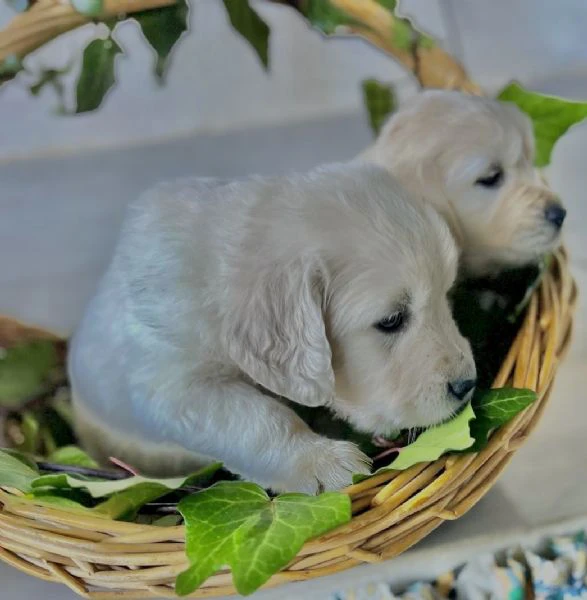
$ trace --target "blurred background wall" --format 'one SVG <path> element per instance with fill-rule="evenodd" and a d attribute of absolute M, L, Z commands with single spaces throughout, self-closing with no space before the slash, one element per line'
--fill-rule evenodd
<path fill-rule="evenodd" d="M 311 30 L 291 9 L 257 0 L 252 3 L 272 28 L 271 56 L 273 69 L 267 74 L 248 45 L 230 28 L 221 0 L 191 0 L 191 33 L 177 46 L 166 86 L 158 87 L 151 74 L 152 57 L 136 25 L 128 23 L 117 29 L 117 39 L 127 55 L 117 61 L 120 84 L 98 113 L 71 118 L 59 118 L 50 111 L 55 104 L 51 90 L 45 89 L 38 100 L 17 85 L 7 85 L 0 92 L 1 118 L 0 159 L 119 145 L 204 132 L 216 132 L 294 122 L 362 111 L 359 84 L 364 77 L 373 76 L 400 84 L 400 90 L 409 89 L 409 78 L 393 61 L 358 39 L 324 40 L 320 34 Z M 587 4 L 582 0 L 401 0 L 400 7 L 422 27 L 442 41 L 447 49 L 463 60 L 480 83 L 493 90 L 515 76 L 530 84 L 557 70 L 578 68 L 587 61 Z M 32 64 L 50 66 L 65 65 L 72 49 L 81 50 L 95 29 L 89 26 L 63 36 L 32 56 Z M 5 3 L 0 3 L 0 27 L 14 14 Z"/>

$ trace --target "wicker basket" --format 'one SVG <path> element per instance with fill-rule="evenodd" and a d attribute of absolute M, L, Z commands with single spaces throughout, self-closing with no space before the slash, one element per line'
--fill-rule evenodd
<path fill-rule="evenodd" d="M 272 577 L 265 587 L 328 575 L 365 563 L 375 563 L 397 556 L 422 539 L 446 520 L 455 520 L 474 506 L 492 486 L 515 452 L 527 438 L 538 422 L 547 404 L 558 365 L 569 345 L 577 293 L 565 250 L 558 250 L 541 283 L 532 296 L 523 323 L 495 380 L 494 387 L 513 386 L 537 390 L 538 400 L 492 436 L 487 447 L 479 453 L 445 456 L 434 462 L 419 464 L 405 471 L 391 471 L 374 476 L 344 490 L 352 498 L 353 518 L 350 523 L 307 543 L 287 568 Z M 47 581 L 62 582 L 81 596 L 98 600 L 129 598 L 174 597 L 175 577 L 187 567 L 184 544 L 184 526 L 166 527 L 150 526 L 79 515 L 36 504 L 15 494 L 0 490 L 0 559 L 24 572 Z M 438 47 L 424 52 L 416 58 L 385 43 L 390 19 L 371 2 L 372 12 L 363 9 L 368 5 L 350 0 L 336 0 L 343 7 L 370 22 L 369 39 L 389 52 L 413 72 L 424 86 L 462 89 L 470 93 L 479 93 L 479 89 L 467 77 L 461 66 Z M 51 38 L 49 20 L 41 17 L 43 11 L 62 11 L 71 22 L 63 23 L 63 30 L 73 27 L 80 18 L 71 7 L 54 0 L 40 0 L 33 8 L 11 24 L 0 48 L 0 55 L 14 48 L 13 38 L 22 40 L 27 36 L 13 34 L 34 25 L 35 35 L 28 36 L 27 52 Z M 0 345 L 52 335 L 8 319 L 0 320 Z M 222 570 L 208 579 L 192 597 L 200 598 L 235 594 L 230 573 Z M 133 9 L 168 4 L 174 0 L 144 0 L 133 5 Z M 122 0 L 108 0 L 117 6 Z"/>
<path fill-rule="evenodd" d="M 567 255 L 561 250 L 555 256 L 541 284 L 532 297 L 524 321 L 495 381 L 495 387 L 510 385 L 535 389 L 539 400 L 491 436 L 490 444 L 481 453 L 442 457 L 435 462 L 419 464 L 405 471 L 393 471 L 374 476 L 345 490 L 351 496 L 354 517 L 350 523 L 306 544 L 288 567 L 271 578 L 266 587 L 328 575 L 365 563 L 375 563 L 398 555 L 423 538 L 444 521 L 456 519 L 468 511 L 492 486 L 515 452 L 527 438 L 540 419 L 549 398 L 558 364 L 569 345 L 577 288 L 569 272 Z M 82 596 L 99 600 L 127 598 L 175 597 L 173 587 L 176 576 L 187 567 L 184 548 L 184 526 L 161 527 L 106 520 L 40 506 L 18 496 L 0 490 L 0 558 L 27 573 L 49 581 L 62 582 Z M 235 593 L 229 572 L 222 571 L 208 579 L 192 597 L 210 597 Z M 39 332 L 14 322 L 5 321 L 0 328 L 0 344 L 38 337 Z"/>

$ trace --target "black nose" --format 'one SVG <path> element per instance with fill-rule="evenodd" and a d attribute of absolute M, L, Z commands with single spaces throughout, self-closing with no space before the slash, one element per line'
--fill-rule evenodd
<path fill-rule="evenodd" d="M 448 390 L 450 394 L 460 401 L 462 401 L 466 397 L 468 393 L 476 387 L 476 379 L 467 379 L 465 380 L 456 380 L 448 383 Z"/>
<path fill-rule="evenodd" d="M 553 224 L 556 228 L 561 228 L 566 216 L 566 210 L 562 206 L 555 204 L 547 206 L 545 210 L 545 217 L 547 221 Z"/>

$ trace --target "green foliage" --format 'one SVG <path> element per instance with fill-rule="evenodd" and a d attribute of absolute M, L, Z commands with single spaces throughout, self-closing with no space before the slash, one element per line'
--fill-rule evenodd
<path fill-rule="evenodd" d="M 491 431 L 505 424 L 536 400 L 537 396 L 535 392 L 527 389 L 501 388 L 479 392 L 472 401 L 476 417 L 471 426 L 471 434 L 474 438 L 475 442 L 470 450 L 476 452 L 484 448 L 488 441 L 488 437 Z"/>
<path fill-rule="evenodd" d="M 18 449 L 23 452 L 27 453 L 34 454 L 36 450 L 40 433 L 40 426 L 39 421 L 35 414 L 31 411 L 27 411 L 22 414 L 21 429 L 23 436 L 23 440 Z"/>
<path fill-rule="evenodd" d="M 24 458 L 20 458 L 16 453 L 6 451 L 0 448 L 0 487 L 14 488 L 23 492 L 29 492 L 33 481 L 38 477 L 38 471 L 32 467 L 29 461 Z"/>
<path fill-rule="evenodd" d="M 238 592 L 244 595 L 251 594 L 292 559 L 307 540 L 313 538 L 349 521 L 351 517 L 350 497 L 339 493 L 325 493 L 318 496 L 309 496 L 302 494 L 284 494 L 271 500 L 264 490 L 255 484 L 244 482 L 220 482 L 181 501 L 179 507 L 186 524 L 186 550 L 191 566 L 177 577 L 176 592 L 182 596 L 191 593 L 222 566 L 228 565 L 232 568 L 233 581 Z"/>
<path fill-rule="evenodd" d="M 115 83 L 115 65 L 116 57 L 123 51 L 111 37 L 110 38 L 93 40 L 85 49 L 83 55 L 82 69 L 76 87 L 76 113 L 83 113 L 95 110 L 101 105 L 106 95 Z"/>
<path fill-rule="evenodd" d="M 21 60 L 14 55 L 8 55 L 0 64 L 0 86 L 3 83 L 12 79 L 21 71 L 23 70 L 23 66 Z"/>
<path fill-rule="evenodd" d="M 19 345 L 1 351 L 0 358 L 0 407 L 15 408 L 25 400 L 41 392 L 46 384 L 51 373 L 57 362 L 57 356 L 55 345 L 47 340 Z"/>
<path fill-rule="evenodd" d="M 183 486 L 186 480 L 182 480 L 174 487 L 169 487 L 169 483 L 151 482 L 136 483 L 131 487 L 112 494 L 110 497 L 93 508 L 93 512 L 106 516 L 112 519 L 127 520 L 131 520 L 135 517 L 137 512 L 142 506 L 159 498 L 167 494 L 170 490 Z"/>
<path fill-rule="evenodd" d="M 431 462 L 450 451 L 467 449 L 474 443 L 474 439 L 471 437 L 469 423 L 476 417 L 470 402 L 456 417 L 440 425 L 427 429 L 412 443 L 402 449 L 399 455 L 389 466 L 383 469 L 404 470 L 416 464 L 423 462 Z"/>
<path fill-rule="evenodd" d="M 79 476 L 69 475 L 65 473 L 42 475 L 33 482 L 31 488 L 35 490 L 51 488 L 56 489 L 82 489 L 86 491 L 94 498 L 101 498 L 132 489 L 140 485 L 148 484 L 157 485 L 167 491 L 173 490 L 189 484 L 208 478 L 220 468 L 220 464 L 216 463 L 186 477 L 159 479 L 146 478 L 138 475 L 123 479 L 109 480 L 83 479 Z"/>
<path fill-rule="evenodd" d="M 154 74 L 159 82 L 163 83 L 172 51 L 188 28 L 188 20 L 189 10 L 186 0 L 179 0 L 176 4 L 134 14 L 133 17 L 139 25 L 143 35 L 154 51 L 156 55 L 154 66 Z"/>
<path fill-rule="evenodd" d="M 450 451 L 464 450 L 470 447 L 475 441 L 470 434 L 470 422 L 476 417 L 470 402 L 457 416 L 444 423 L 426 430 L 419 435 L 414 442 L 404 447 L 399 451 L 399 455 L 389 464 L 378 469 L 375 473 L 384 472 L 390 470 L 405 470 L 416 464 L 423 462 L 431 462 Z M 353 482 L 358 482 L 368 477 L 356 473 L 353 478 Z"/>
<path fill-rule="evenodd" d="M 256 53 L 263 66 L 267 69 L 269 65 L 269 45 L 270 29 L 260 16 L 256 13 L 250 5 L 249 0 L 223 0 L 227 12 L 231 23 L 234 29 L 249 43 Z"/>
<path fill-rule="evenodd" d="M 537 167 L 543 167 L 549 164 L 554 146 L 560 137 L 564 135 L 571 126 L 584 120 L 587 116 L 587 102 L 576 102 L 534 92 L 525 89 L 518 82 L 514 82 L 505 87 L 497 96 L 501 101 L 514 103 L 531 118 L 533 125 L 536 142 L 536 154 L 535 163 Z"/>
<path fill-rule="evenodd" d="M 368 113 L 370 125 L 375 135 L 378 134 L 387 117 L 394 111 L 396 105 L 396 101 L 393 90 L 393 86 L 389 84 L 384 84 L 374 79 L 367 79 L 362 82 L 363 101 Z"/>
<path fill-rule="evenodd" d="M 61 77 L 67 73 L 70 69 L 69 65 L 68 67 L 61 69 L 56 69 L 52 68 L 46 69 L 42 69 L 38 75 L 36 82 L 30 85 L 30 93 L 37 97 L 41 91 L 46 87 L 49 87 L 53 89 L 60 100 L 62 100 L 64 95 L 64 86 Z"/>
<path fill-rule="evenodd" d="M 309 21 L 312 26 L 326 35 L 346 34 L 349 27 L 358 30 L 370 30 L 369 24 L 360 22 L 340 8 L 334 5 L 328 0 L 308 0 L 294 4 L 295 8 Z M 403 50 L 410 51 L 416 46 L 427 47 L 434 45 L 434 40 L 418 31 L 409 19 L 398 15 L 396 11 L 397 5 L 396 0 L 377 0 L 379 4 L 394 16 L 393 26 L 389 34 L 391 43 L 396 47 Z"/>
<path fill-rule="evenodd" d="M 79 466 L 93 468 L 98 467 L 98 463 L 77 446 L 70 445 L 59 448 L 52 453 L 47 459 L 49 462 L 64 465 Z"/>
<path fill-rule="evenodd" d="M 20 459 L 4 451 L 0 451 L 0 486 L 14 487 L 24 492 L 31 492 L 34 498 L 67 506 L 59 498 L 65 501 L 72 501 L 83 508 L 91 509 L 92 513 L 114 519 L 131 519 L 135 517 L 138 510 L 146 504 L 182 487 L 199 485 L 208 482 L 220 467 L 218 463 L 210 465 L 186 477 L 163 479 L 153 479 L 137 476 L 115 480 L 103 480 L 92 477 L 62 473 L 39 475 L 38 471 Z M 82 462 L 88 462 L 88 458 L 77 448 L 60 449 L 62 455 L 71 461 L 76 460 L 78 466 Z"/>

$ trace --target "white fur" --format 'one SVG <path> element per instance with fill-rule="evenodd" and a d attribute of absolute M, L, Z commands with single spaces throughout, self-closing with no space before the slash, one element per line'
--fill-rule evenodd
<path fill-rule="evenodd" d="M 469 344 L 458 332 L 445 297 L 456 276 L 457 249 L 447 226 L 430 206 L 406 199 L 406 194 L 385 170 L 369 164 L 325 166 L 308 174 L 279 178 L 254 178 L 237 182 L 196 179 L 160 185 L 130 207 L 113 260 L 72 341 L 68 362 L 79 434 L 89 450 L 101 459 L 113 454 L 149 474 L 168 475 L 186 471 L 199 463 L 221 460 L 232 471 L 272 489 L 313 492 L 350 484 L 351 472 L 367 472 L 368 460 L 353 443 L 329 440 L 313 432 L 277 395 L 306 406 L 327 406 L 362 430 L 376 433 L 437 423 L 452 415 L 460 404 L 446 392 L 448 380 L 475 378 L 475 370 Z M 400 304 L 410 305 L 406 329 L 390 336 L 374 329 L 373 324 L 393 313 Z"/>
<path fill-rule="evenodd" d="M 470 274 L 483 275 L 503 268 L 528 264 L 555 248 L 560 242 L 559 230 L 545 219 L 545 206 L 561 202 L 542 182 L 533 166 L 534 154 L 534 139 L 530 119 L 514 105 L 453 91 L 429 90 L 418 95 L 389 119 L 373 146 L 358 157 L 386 167 L 414 196 L 425 198 L 442 213 L 461 247 L 464 267 Z M 494 163 L 501 165 L 505 173 L 504 184 L 495 189 L 485 189 L 474 182 L 484 176 Z"/>

